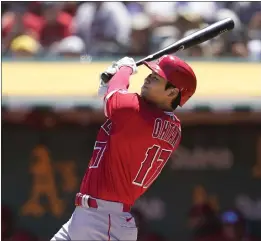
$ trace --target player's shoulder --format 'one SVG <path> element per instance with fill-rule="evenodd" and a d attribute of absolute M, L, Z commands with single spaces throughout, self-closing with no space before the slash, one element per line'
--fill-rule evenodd
<path fill-rule="evenodd" d="M 129 91 L 125 89 L 118 89 L 116 90 L 115 90 L 107 94 L 108 95 L 113 96 L 114 94 L 114 96 L 116 95 L 121 96 L 132 97 L 136 97 L 140 96 L 136 93 L 127 92 Z"/>
<path fill-rule="evenodd" d="M 118 89 L 108 93 L 107 94 L 105 97 L 105 99 L 106 113 L 111 112 L 119 111 L 124 112 L 138 112 L 140 108 L 139 97 L 139 95 L 135 93 L 130 93 L 126 90 L 122 89 Z"/>
<path fill-rule="evenodd" d="M 106 95 L 104 97 L 105 101 L 112 100 L 112 99 L 123 100 L 130 100 L 136 98 L 136 95 L 133 93 L 129 93 L 127 90 L 123 89 L 117 89 L 115 90 L 114 90 L 110 92 L 106 93 Z"/>

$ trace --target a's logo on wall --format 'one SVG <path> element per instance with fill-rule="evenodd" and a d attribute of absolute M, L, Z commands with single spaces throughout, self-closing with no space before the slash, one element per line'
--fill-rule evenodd
<path fill-rule="evenodd" d="M 66 203 L 59 197 L 59 193 L 58 186 L 56 180 L 56 174 L 58 174 L 61 179 L 61 185 L 62 191 L 68 193 L 75 192 L 78 186 L 78 178 L 76 174 L 76 167 L 74 161 L 64 161 L 58 162 L 54 164 L 46 147 L 44 146 L 38 146 L 32 151 L 33 160 L 30 164 L 30 172 L 32 175 L 32 183 L 31 192 L 29 198 L 26 203 L 22 207 L 22 215 L 40 217 L 49 212 L 54 216 L 58 218 L 62 216 L 64 212 L 66 207 Z M 41 199 L 44 197 L 48 204 L 42 204 Z"/>

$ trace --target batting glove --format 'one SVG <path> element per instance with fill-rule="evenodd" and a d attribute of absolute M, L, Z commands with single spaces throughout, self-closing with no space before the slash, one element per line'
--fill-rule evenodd
<path fill-rule="evenodd" d="M 137 72 L 137 67 L 135 62 L 133 58 L 125 57 L 116 62 L 116 64 L 118 68 L 119 69 L 124 66 L 126 66 L 131 67 L 132 71 L 132 74 L 136 74 Z"/>
<path fill-rule="evenodd" d="M 111 66 L 107 68 L 107 70 L 102 73 L 106 73 L 112 75 L 112 76 L 116 74 L 119 69 L 124 66 L 126 66 L 131 67 L 132 71 L 132 75 L 136 73 L 137 73 L 137 67 L 135 62 L 133 58 L 125 57 L 116 62 L 113 62 Z M 98 91 L 98 96 L 105 96 L 103 95 L 107 92 L 108 84 L 109 83 L 105 83 L 102 79 L 101 76 L 102 74 L 100 76 L 100 83 Z"/>
<path fill-rule="evenodd" d="M 113 62 L 111 66 L 110 66 L 101 74 L 100 75 L 100 83 L 98 91 L 98 96 L 105 96 L 103 95 L 107 92 L 108 84 L 109 83 L 105 83 L 101 77 L 103 73 L 106 73 L 112 75 L 112 76 L 116 74 L 116 73 L 119 69 L 116 63 L 117 62 Z"/>

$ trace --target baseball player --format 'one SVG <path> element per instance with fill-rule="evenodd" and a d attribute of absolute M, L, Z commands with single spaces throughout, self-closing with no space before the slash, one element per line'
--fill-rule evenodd
<path fill-rule="evenodd" d="M 92 157 L 81 184 L 80 191 L 76 196 L 75 201 L 76 208 L 68 222 L 56 233 L 52 240 L 102 240 L 106 241 L 117 240 L 137 240 L 137 230 L 135 221 L 130 212 L 131 208 L 135 202 L 151 185 L 159 175 L 172 153 L 177 149 L 181 139 L 181 126 L 180 122 L 173 112 L 178 106 L 183 106 L 196 91 L 196 77 L 190 66 L 177 57 L 165 55 L 155 63 L 143 62 L 152 72 L 147 76 L 141 89 L 141 94 L 133 93 L 128 93 L 129 82 L 130 76 L 138 72 L 135 62 L 132 58 L 124 57 L 115 63 L 105 71 L 113 76 L 107 85 L 101 80 L 98 93 L 104 97 L 104 112 L 107 119 L 100 129 L 94 147 Z"/>

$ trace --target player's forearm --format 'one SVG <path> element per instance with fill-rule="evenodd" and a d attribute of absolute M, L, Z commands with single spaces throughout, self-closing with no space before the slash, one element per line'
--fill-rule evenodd
<path fill-rule="evenodd" d="M 131 68 L 127 66 L 122 66 L 119 71 L 113 76 L 108 85 L 107 94 L 111 93 L 113 91 L 121 89 L 122 90 L 127 90 L 129 87 L 129 80 L 132 73 L 132 69 Z"/>

